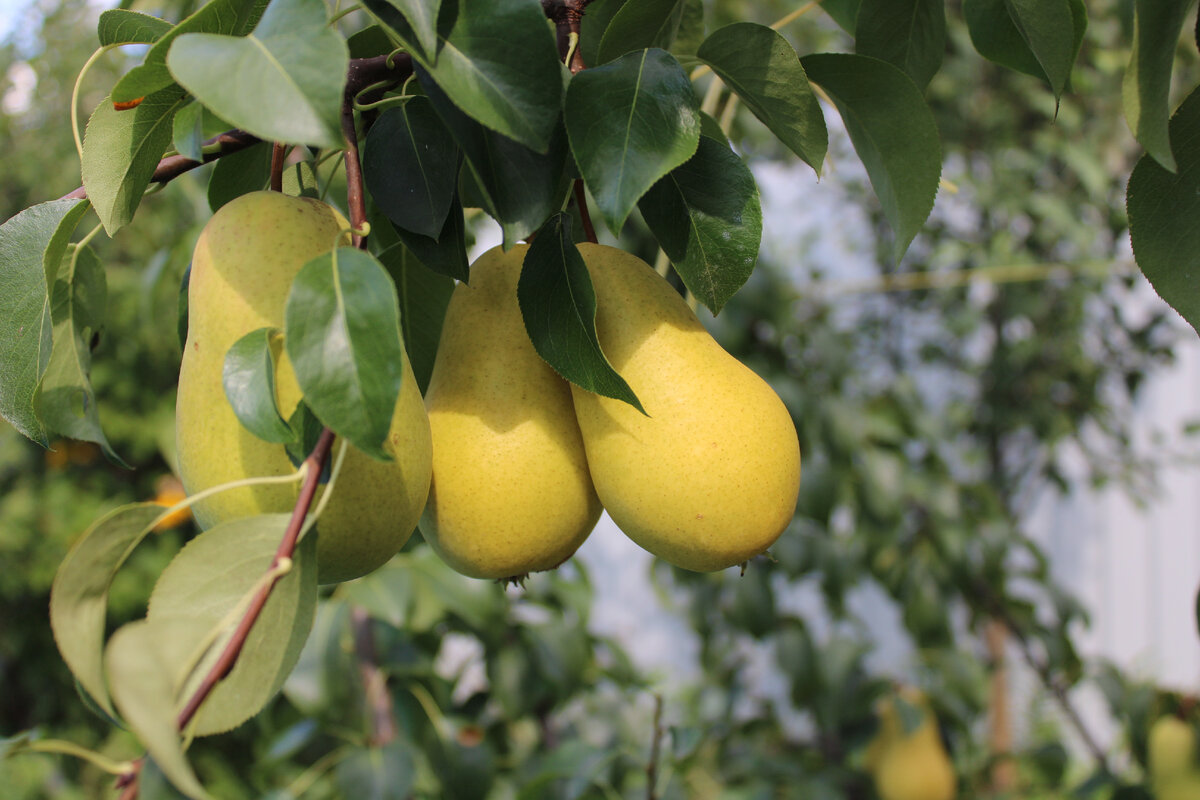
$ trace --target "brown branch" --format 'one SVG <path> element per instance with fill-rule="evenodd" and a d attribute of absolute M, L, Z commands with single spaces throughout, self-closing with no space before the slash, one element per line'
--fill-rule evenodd
<path fill-rule="evenodd" d="M 378 664 L 377 652 L 369 616 L 363 608 L 356 606 L 350 612 L 359 671 L 364 687 L 365 703 L 371 724 L 368 742 L 371 747 L 385 746 L 395 740 L 398 734 L 394 715 L 392 698 L 387 686 L 387 677 Z"/>
<path fill-rule="evenodd" d="M 347 185 L 347 203 L 352 230 L 352 241 L 355 247 L 366 249 L 366 237 L 360 234 L 367 222 L 367 218 L 364 183 L 358 149 L 356 125 L 353 104 L 353 96 L 348 92 L 343 106 L 341 120 L 342 131 L 346 146 L 344 156 Z"/>
<path fill-rule="evenodd" d="M 587 203 L 583 180 L 577 178 L 574 183 L 574 194 L 576 205 L 580 215 L 587 241 L 594 243 L 598 242 L 597 236 L 591 219 Z"/>
<path fill-rule="evenodd" d="M 204 701 L 216 686 L 232 669 L 252 628 L 266 603 L 272 590 L 282 575 L 278 574 L 255 593 L 250 605 L 218 659 L 177 717 L 177 726 L 182 732 L 190 722 Z M 308 469 L 288 526 L 271 563 L 271 570 L 275 569 L 283 560 L 292 558 L 301 528 L 317 491 L 321 475 L 335 436 L 331 429 L 325 428 L 313 450 L 304 462 Z"/>
<path fill-rule="evenodd" d="M 412 75 L 412 61 L 406 54 L 393 57 L 383 56 L 351 60 L 347 74 L 346 93 L 351 99 L 372 85 L 386 83 L 393 86 Z M 234 129 L 204 142 L 205 146 L 218 145 L 216 151 L 204 154 L 203 159 L 199 161 L 180 155 L 166 157 L 159 162 L 151 179 L 151 183 L 165 183 L 191 170 L 224 156 L 247 148 L 263 140 L 245 131 Z M 85 188 L 81 186 L 59 199 L 83 199 L 87 197 Z M 386 85 L 379 90 L 386 90 Z"/>
<path fill-rule="evenodd" d="M 654 694 L 655 703 L 651 746 L 649 758 L 646 768 L 647 782 L 647 800 L 657 800 L 656 788 L 658 768 L 661 754 L 662 724 L 663 699 L 661 694 Z"/>
<path fill-rule="evenodd" d="M 287 149 L 285 144 L 278 142 L 274 142 L 272 150 L 272 159 L 270 173 L 270 187 L 273 192 L 282 192 L 282 183 L 284 163 Z"/>

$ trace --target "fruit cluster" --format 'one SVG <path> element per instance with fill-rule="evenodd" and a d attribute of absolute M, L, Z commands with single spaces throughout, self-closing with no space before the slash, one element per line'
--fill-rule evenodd
<path fill-rule="evenodd" d="M 427 541 L 452 568 L 472 577 L 503 579 L 556 567 L 577 551 L 605 508 L 619 528 L 642 547 L 680 567 L 704 572 L 735 565 L 767 550 L 793 516 L 799 485 L 800 455 L 796 430 L 785 406 L 769 385 L 717 345 L 680 296 L 648 264 L 614 247 L 580 244 L 597 298 L 596 331 L 606 356 L 640 399 L 645 413 L 621 401 L 596 395 L 566 382 L 537 355 L 526 333 L 516 295 L 526 246 L 489 250 L 472 266 L 470 282 L 454 288 L 424 402 L 407 363 L 385 450 L 394 460 L 384 463 L 350 447 L 335 490 L 317 524 L 320 581 L 344 581 L 371 571 L 402 547 L 418 523 Z M 197 240 L 189 289 L 189 325 L 179 384 L 177 430 L 180 473 L 190 493 L 249 476 L 287 475 L 295 471 L 282 446 L 262 441 L 242 427 L 223 394 L 224 353 L 243 335 L 262 327 L 283 328 L 284 303 L 292 280 L 307 261 L 327 251 L 349 224 L 332 208 L 316 201 L 262 191 L 231 201 L 216 213 Z M 195 514 L 203 528 L 237 516 L 288 511 L 297 491 L 291 484 L 232 489 L 196 503 Z M 299 404 L 300 393 L 285 353 L 277 353 L 277 403 L 285 419 Z"/>

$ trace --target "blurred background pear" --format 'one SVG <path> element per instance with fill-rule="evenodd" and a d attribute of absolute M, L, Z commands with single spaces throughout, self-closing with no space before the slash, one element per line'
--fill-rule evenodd
<path fill-rule="evenodd" d="M 915 727 L 906 724 L 894 698 L 886 699 L 879 709 L 879 730 L 869 747 L 867 757 L 868 767 L 873 774 L 877 793 L 882 800 L 954 800 L 957 782 L 954 770 L 941 738 L 937 720 L 924 695 L 916 689 L 906 688 L 899 692 L 900 700 L 921 717 Z"/>

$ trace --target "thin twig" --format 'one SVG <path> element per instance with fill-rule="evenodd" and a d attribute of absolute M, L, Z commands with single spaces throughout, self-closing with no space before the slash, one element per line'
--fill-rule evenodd
<path fill-rule="evenodd" d="M 594 243 L 598 242 L 597 236 L 591 220 L 582 179 L 576 179 L 574 183 L 574 194 L 576 205 L 580 215 L 587 241 Z"/>
<path fill-rule="evenodd" d="M 213 689 L 232 669 L 251 630 L 269 597 L 270 593 L 282 574 L 278 574 L 258 591 L 217 661 L 206 675 L 177 718 L 177 726 L 180 731 L 185 729 Z M 270 565 L 270 570 L 275 570 L 284 559 L 291 559 L 302 527 L 319 485 L 321 475 L 335 437 L 332 430 L 325 428 L 316 445 L 305 461 L 308 470 L 287 528 Z"/>
<path fill-rule="evenodd" d="M 282 192 L 282 183 L 284 163 L 286 152 L 286 145 L 280 142 L 275 142 L 272 149 L 272 158 L 270 176 L 270 186 L 272 191 L 277 192 Z"/>
<path fill-rule="evenodd" d="M 395 740 L 398 734 L 394 715 L 392 698 L 387 686 L 387 677 L 379 665 L 370 617 L 362 607 L 354 606 L 350 612 L 359 671 L 364 686 L 365 704 L 372 725 L 368 740 L 371 747 L 385 746 Z"/>
<path fill-rule="evenodd" d="M 657 793 L 656 788 L 658 769 L 661 753 L 662 727 L 661 723 L 663 706 L 663 699 L 661 694 L 654 694 L 655 703 L 650 754 L 646 769 L 647 781 L 647 800 L 657 800 Z"/>
<path fill-rule="evenodd" d="M 347 201 L 352 229 L 352 241 L 355 247 L 366 249 L 366 237 L 360 234 L 364 227 L 367 217 L 364 185 L 358 149 L 356 125 L 352 101 L 354 96 L 347 92 L 341 115 L 342 131 L 346 146 L 344 154 L 344 161 L 347 183 Z"/>

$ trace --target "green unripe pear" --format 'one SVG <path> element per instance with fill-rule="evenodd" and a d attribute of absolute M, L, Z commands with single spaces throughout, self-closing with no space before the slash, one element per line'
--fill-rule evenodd
<path fill-rule="evenodd" d="M 226 352 L 243 335 L 266 326 L 283 329 L 285 304 L 293 279 L 306 262 L 346 242 L 347 221 L 334 208 L 312 199 L 291 197 L 275 192 L 256 192 L 239 197 L 219 209 L 202 231 L 194 251 L 189 288 L 189 321 L 177 395 L 177 445 L 181 477 L 189 494 L 248 477 L 294 475 L 295 470 L 282 445 L 267 443 L 241 426 L 224 393 L 222 375 Z M 409 539 L 427 497 L 431 468 L 430 433 L 417 383 L 405 357 L 403 383 L 384 448 L 394 459 L 381 462 L 350 446 L 332 496 L 317 524 L 319 580 L 325 583 L 347 580 L 365 574 L 389 560 Z M 192 511 L 204 529 L 229 519 L 266 513 L 289 512 L 297 502 L 297 483 L 231 489 L 197 503 Z M 276 379 L 277 400 L 284 417 L 291 415 L 301 394 L 286 356 L 280 353 Z"/>
<path fill-rule="evenodd" d="M 936 718 L 925 697 L 918 691 L 907 688 L 901 691 L 901 698 L 921 712 L 921 720 L 916 729 L 906 733 L 892 699 L 886 700 L 879 709 L 880 727 L 868 750 L 867 763 L 873 775 L 877 793 L 882 800 L 951 800 L 955 797 L 957 781 L 952 765 L 941 739 Z"/>
<path fill-rule="evenodd" d="M 1158 800 L 1184 800 L 1188 798 L 1200 798 L 1200 766 L 1197 762 L 1197 737 L 1194 725 L 1175 716 L 1167 715 L 1158 718 L 1151 727 L 1147 739 L 1147 751 L 1150 782 Z"/>
<path fill-rule="evenodd" d="M 604 353 L 640 399 L 647 416 L 627 404 L 572 386 L 575 408 L 585 444 L 589 469 L 601 502 L 619 528 L 640 546 L 677 566 L 696 571 L 718 570 L 737 564 L 765 551 L 779 536 L 793 517 L 799 489 L 800 455 L 796 428 L 784 404 L 767 383 L 719 346 L 677 292 L 645 262 L 616 248 L 585 243 L 578 246 L 591 276 L 597 300 L 596 328 Z"/>
<path fill-rule="evenodd" d="M 471 577 L 501 579 L 554 568 L 571 556 L 594 528 L 601 510 L 589 473 L 569 387 L 536 353 L 526 333 L 517 298 L 517 284 L 527 246 L 521 245 L 505 253 L 499 247 L 486 252 L 471 266 L 470 283 L 456 286 L 448 307 L 425 401 L 433 437 L 433 482 L 420 529 L 428 542 L 452 568 Z"/>

